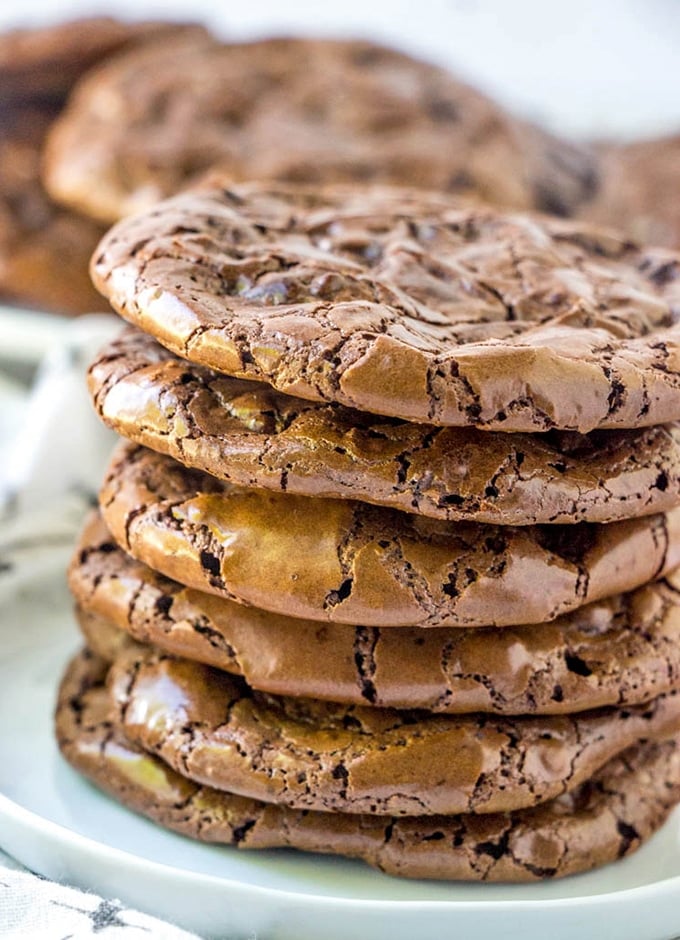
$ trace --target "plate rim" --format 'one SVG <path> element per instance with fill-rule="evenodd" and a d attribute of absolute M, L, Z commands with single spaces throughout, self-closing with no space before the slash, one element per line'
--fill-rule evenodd
<path fill-rule="evenodd" d="M 680 874 L 642 885 L 589 895 L 540 899 L 454 900 L 441 899 L 415 900 L 356 898 L 337 895 L 309 894 L 304 892 L 263 886 L 229 877 L 222 877 L 148 859 L 82 834 L 20 805 L 0 791 L 0 819 L 14 816 L 19 824 L 30 827 L 38 837 L 42 835 L 51 836 L 69 844 L 70 848 L 104 855 L 111 861 L 124 864 L 129 868 L 144 869 L 161 876 L 165 873 L 182 876 L 211 888 L 236 889 L 261 897 L 275 896 L 280 900 L 286 899 L 313 905 L 368 908 L 374 911 L 383 908 L 393 910 L 395 905 L 402 909 L 432 913 L 442 913 L 449 909 L 464 910 L 469 913 L 478 908 L 502 913 L 506 909 L 515 913 L 519 910 L 535 911 L 549 909 L 572 908 L 576 905 L 596 908 L 617 898 L 630 903 L 650 902 L 656 893 L 680 889 Z"/>

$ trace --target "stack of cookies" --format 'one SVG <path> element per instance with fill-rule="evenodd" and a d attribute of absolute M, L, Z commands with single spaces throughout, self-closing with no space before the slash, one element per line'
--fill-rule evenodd
<path fill-rule="evenodd" d="M 582 206 L 580 212 L 582 217 L 592 222 L 614 226 L 631 238 L 655 244 L 680 247 L 680 210 L 677 200 L 668 198 L 668 194 L 676 191 L 680 177 L 680 132 L 668 136 L 623 143 L 610 143 L 599 147 L 598 159 L 600 185 L 594 189 L 594 198 Z"/>
<path fill-rule="evenodd" d="M 101 353 L 89 372 L 92 397 L 101 418 L 128 440 L 115 452 L 101 491 L 100 513 L 85 526 L 69 575 L 87 648 L 68 668 L 59 697 L 56 733 L 70 763 L 128 806 L 183 834 L 245 848 L 281 846 L 359 857 L 391 874 L 442 879 L 532 880 L 577 872 L 630 853 L 658 827 L 680 795 L 680 563 L 680 435 L 679 256 L 665 250 L 647 250 L 583 224 L 467 206 L 451 195 L 354 185 L 311 189 L 213 179 L 116 225 L 101 242 L 92 265 L 95 284 L 132 327 Z"/>

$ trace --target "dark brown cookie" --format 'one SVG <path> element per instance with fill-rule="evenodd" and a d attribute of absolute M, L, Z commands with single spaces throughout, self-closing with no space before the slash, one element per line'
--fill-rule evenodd
<path fill-rule="evenodd" d="M 205 35 L 202 28 L 169 23 L 124 23 L 105 17 L 66 22 L 45 28 L 20 30 L 0 34 L 0 271 L 0 298 L 66 315 L 109 310 L 109 306 L 93 287 L 88 272 L 89 258 L 105 230 L 100 224 L 54 203 L 45 192 L 40 178 L 44 138 L 75 82 L 89 67 L 122 49 L 178 33 Z"/>
<path fill-rule="evenodd" d="M 188 30 L 197 35 L 205 34 L 203 27 L 154 21 L 131 23 L 104 16 L 65 21 L 40 28 L 15 29 L 0 34 L 0 83 L 3 105 L 28 99 L 40 98 L 62 102 L 78 79 L 93 66 L 110 56 L 126 48 Z"/>
<path fill-rule="evenodd" d="M 350 498 L 438 518 L 510 525 L 545 523 L 606 522 L 672 509 L 680 500 L 680 429 L 674 425 L 627 431 L 602 431 L 586 436 L 571 432 L 511 435 L 466 428 L 441 428 L 376 417 L 344 407 L 315 403 L 277 393 L 269 386 L 227 377 L 177 358 L 146 335 L 130 329 L 103 349 L 89 371 L 89 386 L 95 408 L 104 422 L 126 438 L 229 482 L 311 496 Z"/>
<path fill-rule="evenodd" d="M 198 663 L 168 657 L 149 648 L 135 647 L 114 660 L 109 677 L 115 719 L 132 742 L 163 759 L 175 770 L 199 783 L 294 808 L 339 812 L 405 815 L 504 812 L 540 804 L 580 785 L 622 750 L 647 739 L 664 739 L 680 732 L 680 693 L 669 693 L 642 705 L 585 712 L 575 716 L 506 717 L 484 715 L 454 716 L 336 704 L 309 699 L 276 697 L 252 691 L 242 680 Z"/>
<path fill-rule="evenodd" d="M 436 66 L 417 61 L 403 53 L 362 41 L 272 39 L 251 43 L 223 45 L 179 41 L 129 54 L 84 81 L 52 135 L 47 162 L 47 182 L 55 197 L 95 217 L 111 222 L 177 191 L 202 172 L 219 164 L 233 181 L 248 179 L 301 181 L 313 183 L 375 180 L 469 193 L 505 206 L 545 208 L 565 214 L 591 195 L 595 182 L 594 161 L 585 151 L 509 117 L 499 106 Z"/>
<path fill-rule="evenodd" d="M 643 703 L 680 685 L 680 575 L 676 574 L 627 594 L 596 602 L 549 624 L 472 630 L 400 628 L 387 630 L 338 624 L 331 626 L 274 615 L 183 587 L 133 560 L 116 547 L 101 519 L 93 515 L 83 532 L 69 572 L 70 587 L 79 606 L 78 618 L 89 647 L 112 660 L 130 636 L 177 656 L 196 660 L 245 677 L 250 687 L 267 692 L 355 704 L 424 709 L 442 713 L 491 712 L 510 714 L 564 714 L 610 705 Z"/>
<path fill-rule="evenodd" d="M 94 783 L 126 805 L 173 830 L 207 842 L 222 843 L 245 849 L 284 847 L 359 858 L 391 875 L 442 880 L 534 881 L 588 870 L 631 853 L 662 824 L 680 796 L 680 748 L 677 740 L 635 746 L 607 763 L 592 779 L 550 802 L 509 814 L 398 817 L 299 811 L 199 786 L 173 771 L 163 762 L 132 745 L 111 723 L 110 699 L 103 685 L 106 665 L 85 651 L 69 666 L 61 687 L 56 719 L 59 746 L 67 760 Z"/>
<path fill-rule="evenodd" d="M 680 248 L 680 209 L 676 195 L 680 182 L 680 134 L 670 137 L 639 141 L 624 145 L 611 145 L 601 148 L 601 186 L 592 202 L 583 206 L 580 214 L 584 218 L 615 227 L 631 237 L 648 243 Z"/>
<path fill-rule="evenodd" d="M 88 273 L 89 259 L 104 231 L 103 227 L 89 219 L 56 205 L 45 193 L 40 180 L 41 149 L 45 133 L 55 115 L 53 106 L 33 103 L 3 111 L 3 133 L 0 138 L 0 297 L 29 306 L 67 314 L 74 314 L 110 310 L 109 306 L 93 287 Z"/>
<path fill-rule="evenodd" d="M 167 457 L 126 443 L 114 455 L 99 498 L 104 518 L 118 544 L 140 561 L 185 585 L 288 616 L 371 626 L 485 626 L 544 622 L 597 599 L 633 589 L 680 565 L 680 511 L 605 525 L 585 523 L 569 526 L 506 527 L 446 522 L 347 500 L 325 500 L 237 487 L 181 465 Z"/>
<path fill-rule="evenodd" d="M 680 257 L 665 250 L 644 250 L 583 224 L 465 208 L 447 196 L 394 189 L 330 188 L 318 191 L 267 188 L 257 183 L 225 189 L 215 182 L 166 202 L 147 213 L 120 223 L 105 236 L 92 262 L 94 282 L 121 314 L 183 357 L 237 377 L 265 381 L 283 392 L 312 400 L 334 401 L 363 410 L 440 425 L 473 425 L 488 430 L 521 431 L 650 426 L 680 419 L 680 329 L 675 325 L 680 299 Z"/>

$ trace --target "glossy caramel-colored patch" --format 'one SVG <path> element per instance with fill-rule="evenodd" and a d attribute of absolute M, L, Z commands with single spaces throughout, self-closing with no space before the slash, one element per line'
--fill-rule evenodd
<path fill-rule="evenodd" d="M 606 525 L 500 527 L 447 522 L 347 500 L 325 500 L 239 487 L 183 467 L 169 458 L 125 444 L 114 454 L 100 496 L 101 511 L 116 541 L 134 557 L 187 586 L 294 617 L 378 627 L 419 626 L 486 626 L 544 622 L 599 598 L 638 587 L 680 564 L 679 511 Z M 526 586 L 539 584 L 541 591 L 528 591 Z"/>
<path fill-rule="evenodd" d="M 466 520 L 507 525 L 582 521 L 609 522 L 673 508 L 680 494 L 680 435 L 675 425 L 624 431 L 604 431 L 591 433 L 505 434 L 466 428 L 444 428 L 387 419 L 343 407 L 311 402 L 280 394 L 267 385 L 231 378 L 182 360 L 139 331 L 129 329 L 102 350 L 88 373 L 94 407 L 105 422 L 122 436 L 229 482 L 311 496 L 351 498 L 451 521 Z"/>
<path fill-rule="evenodd" d="M 189 588 L 162 576 L 118 550 L 102 521 L 93 516 L 84 529 L 68 577 L 79 608 L 79 620 L 90 645 L 108 659 L 114 658 L 128 635 L 172 653 L 244 676 L 251 687 L 269 692 L 343 702 L 454 713 L 475 712 L 561 714 L 609 705 L 641 703 L 680 684 L 680 605 L 673 574 L 629 593 L 600 600 L 547 624 L 493 628 L 423 630 L 412 627 L 385 629 L 301 620 L 259 610 Z"/>

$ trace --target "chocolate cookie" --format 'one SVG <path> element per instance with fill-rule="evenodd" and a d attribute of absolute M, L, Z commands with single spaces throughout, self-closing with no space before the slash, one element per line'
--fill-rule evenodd
<path fill-rule="evenodd" d="M 107 665 L 85 651 L 71 663 L 62 683 L 56 717 L 58 742 L 66 759 L 93 782 L 126 805 L 173 830 L 207 842 L 222 843 L 244 849 L 286 847 L 359 858 L 391 875 L 446 880 L 530 881 L 568 875 L 610 862 L 631 853 L 662 824 L 680 795 L 680 739 L 638 745 L 612 759 L 590 779 L 570 792 L 539 806 L 506 814 L 404 817 L 339 814 L 292 809 L 242 797 L 195 784 L 129 742 L 110 721 L 110 700 L 103 683 Z"/>
<path fill-rule="evenodd" d="M 661 250 L 644 250 L 583 224 L 466 208 L 448 196 L 385 188 L 273 189 L 256 183 L 225 189 L 226 177 L 118 224 L 104 238 L 93 259 L 94 282 L 121 314 L 181 356 L 231 375 L 268 382 L 280 391 L 308 399 L 333 401 L 362 410 L 440 425 L 472 425 L 489 430 L 543 431 L 555 428 L 587 432 L 596 428 L 637 427 L 674 421 L 680 417 L 680 329 L 675 325 L 680 297 L 680 256 Z"/>
<path fill-rule="evenodd" d="M 680 211 L 677 200 L 673 196 L 680 182 L 680 134 L 670 137 L 639 141 L 624 145 L 610 145 L 601 149 L 601 185 L 592 203 L 585 204 L 581 212 L 583 217 L 602 224 L 611 225 L 632 237 L 650 244 L 666 245 L 673 248 L 680 248 Z"/>
<path fill-rule="evenodd" d="M 108 305 L 93 287 L 88 274 L 89 258 L 106 228 L 88 218 L 55 204 L 44 191 L 40 177 L 44 138 L 76 80 L 91 66 L 121 49 L 180 32 L 190 35 L 205 35 L 202 28 L 169 23 L 124 23 L 105 17 L 68 22 L 44 28 L 0 33 L 0 116 L 2 127 L 0 138 L 0 298 L 65 315 L 110 310 Z"/>
<path fill-rule="evenodd" d="M 444 428 L 380 418 L 340 406 L 313 403 L 277 393 L 269 386 L 227 377 L 177 358 L 145 334 L 130 330 L 104 348 L 89 371 L 89 386 L 95 408 L 106 424 L 129 439 L 228 482 L 312 496 L 351 498 L 437 518 L 512 525 L 543 523 L 606 522 L 672 509 L 680 500 L 680 430 L 675 424 L 630 431 L 602 431 L 586 436 L 571 432 L 511 435 L 466 428 Z"/>
<path fill-rule="evenodd" d="M 132 742 L 165 760 L 173 769 L 199 783 L 294 808 L 339 812 L 405 815 L 504 812 L 542 803 L 583 783 L 613 757 L 639 741 L 669 737 L 680 732 L 680 692 L 663 695 L 644 705 L 585 712 L 575 716 L 505 717 L 482 715 L 456 716 L 342 705 L 309 699 L 277 697 L 257 693 L 232 675 L 194 662 L 167 657 L 150 649 L 134 648 L 115 660 L 108 679 L 114 704 L 114 719 Z"/>
<path fill-rule="evenodd" d="M 543 622 L 597 599 L 637 587 L 680 565 L 680 511 L 605 525 L 585 523 L 569 526 L 499 527 L 467 523 L 453 524 L 353 501 L 323 500 L 233 486 L 145 449 L 125 443 L 115 451 L 99 498 L 103 516 L 117 543 L 140 561 L 185 585 L 288 616 L 371 626 L 484 626 Z"/>
<path fill-rule="evenodd" d="M 37 97 L 62 102 L 78 79 L 99 62 L 123 49 L 188 30 L 198 36 L 206 33 L 201 26 L 190 27 L 168 22 L 123 22 L 110 17 L 101 16 L 67 21 L 39 28 L 17 29 L 0 33 L 0 83 L 3 105 Z"/>
<path fill-rule="evenodd" d="M 301 181 L 313 183 L 374 180 L 468 193 L 510 207 L 539 207 L 567 214 L 591 195 L 595 184 L 594 162 L 587 152 L 507 116 L 499 106 L 437 67 L 366 41 L 276 39 L 240 44 L 203 44 L 181 40 L 126 55 L 83 82 L 50 138 L 46 180 L 54 197 L 108 223 L 175 193 L 202 172 L 219 164 L 233 181 L 248 179 Z"/>
<path fill-rule="evenodd" d="M 418 708 L 443 713 L 564 714 L 610 705 L 643 703 L 680 685 L 680 575 L 676 574 L 627 594 L 596 602 L 549 624 L 495 628 L 421 630 L 417 628 L 380 629 L 336 624 L 331 627 L 271 614 L 181 586 L 132 559 L 116 547 L 101 520 L 93 514 L 82 535 L 69 571 L 69 584 L 79 606 L 77 616 L 89 647 L 109 659 L 115 658 L 129 636 L 174 655 L 196 660 L 245 677 L 251 687 L 265 692 L 395 708 Z"/>
<path fill-rule="evenodd" d="M 3 133 L 0 139 L 0 297 L 29 306 L 67 314 L 74 314 L 110 310 L 109 306 L 93 287 L 88 272 L 89 259 L 104 231 L 103 227 L 89 219 L 56 205 L 45 193 L 40 180 L 41 149 L 45 133 L 55 115 L 54 107 L 43 104 L 27 104 L 3 112 Z"/>

